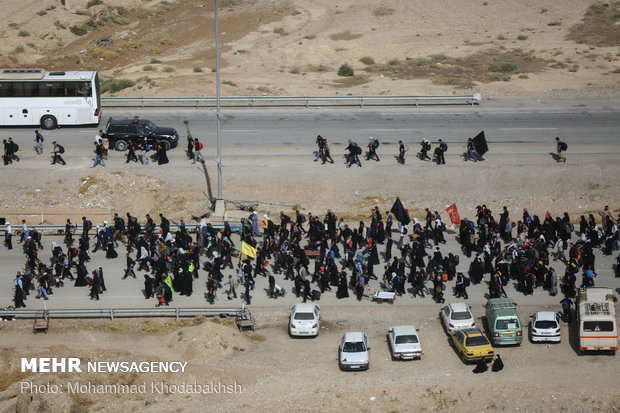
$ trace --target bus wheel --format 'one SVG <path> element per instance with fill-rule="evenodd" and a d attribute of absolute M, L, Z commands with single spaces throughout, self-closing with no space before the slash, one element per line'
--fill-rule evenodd
<path fill-rule="evenodd" d="M 46 115 L 41 118 L 40 123 L 41 128 L 47 130 L 55 129 L 57 126 L 57 121 L 55 117 L 51 115 Z"/>
<path fill-rule="evenodd" d="M 116 151 L 122 151 L 120 152 L 127 150 L 127 144 L 125 141 L 121 140 L 120 140 L 115 143 L 114 147 Z"/>

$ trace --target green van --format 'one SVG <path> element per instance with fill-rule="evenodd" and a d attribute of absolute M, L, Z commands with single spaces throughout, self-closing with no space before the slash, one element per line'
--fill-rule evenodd
<path fill-rule="evenodd" d="M 486 320 L 489 334 L 491 337 L 494 345 L 520 345 L 523 339 L 521 324 L 516 309 L 517 304 L 511 298 L 495 298 L 487 300 L 486 309 Z"/>

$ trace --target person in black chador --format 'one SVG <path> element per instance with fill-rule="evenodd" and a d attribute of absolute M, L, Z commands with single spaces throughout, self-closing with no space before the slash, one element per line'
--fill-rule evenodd
<path fill-rule="evenodd" d="M 165 145 L 161 142 L 158 142 L 157 147 L 157 161 L 159 165 L 161 165 L 169 163 L 168 157 L 167 156 L 166 149 Z"/>
<path fill-rule="evenodd" d="M 144 285 L 144 291 L 145 297 L 146 299 L 153 298 L 154 296 L 153 285 L 154 287 L 154 280 L 148 274 L 144 274 L 144 280 L 145 278 Z"/>

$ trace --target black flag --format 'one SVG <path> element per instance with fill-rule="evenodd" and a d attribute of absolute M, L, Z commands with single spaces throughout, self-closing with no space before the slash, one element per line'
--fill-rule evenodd
<path fill-rule="evenodd" d="M 411 220 L 408 214 L 405 210 L 399 198 L 398 196 L 391 210 L 392 213 L 394 213 L 396 219 L 404 225 L 407 225 Z"/>
<path fill-rule="evenodd" d="M 481 156 L 483 156 L 488 150 L 488 146 L 486 140 L 484 131 L 482 131 L 472 139 L 475 151 Z"/>

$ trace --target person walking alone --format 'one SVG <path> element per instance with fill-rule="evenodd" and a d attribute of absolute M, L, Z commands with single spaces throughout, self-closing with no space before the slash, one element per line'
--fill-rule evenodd
<path fill-rule="evenodd" d="M 556 162 L 566 162 L 566 158 L 563 154 L 563 152 L 567 150 L 567 145 L 565 142 L 561 141 L 559 137 L 555 137 L 556 142 L 556 146 L 557 156 Z"/>
<path fill-rule="evenodd" d="M 438 139 L 438 146 L 435 150 L 435 153 L 437 165 L 444 164 L 445 164 L 445 159 L 444 154 L 447 150 L 447 145 L 442 139 Z"/>
<path fill-rule="evenodd" d="M 35 141 L 34 149 L 37 154 L 40 155 L 43 153 L 43 146 L 44 138 L 42 134 L 37 130 L 35 130 L 35 136 L 34 143 Z"/>
<path fill-rule="evenodd" d="M 404 144 L 402 140 L 399 140 L 399 154 L 397 158 L 397 159 L 399 163 L 404 165 L 405 161 L 405 153 L 408 149 L 409 148 L 405 145 Z"/>
<path fill-rule="evenodd" d="M 471 159 L 475 162 L 479 161 L 478 160 L 477 156 L 476 156 L 473 142 L 474 141 L 470 138 L 469 137 L 466 146 L 466 150 L 464 160 L 467 161 Z"/>
<path fill-rule="evenodd" d="M 61 154 L 65 153 L 64 152 L 64 147 L 56 142 L 57 141 L 52 141 L 53 149 L 51 152 L 53 154 L 53 158 L 52 165 L 57 163 L 61 163 L 62 165 L 66 165 L 66 163 L 62 157 Z"/>
<path fill-rule="evenodd" d="M 202 156 L 201 151 L 203 146 L 202 143 L 200 143 L 198 138 L 194 138 L 192 142 L 193 142 L 193 152 L 192 150 L 193 156 L 193 160 L 192 164 L 194 164 L 198 162 L 204 163 L 204 159 Z"/>
<path fill-rule="evenodd" d="M 6 222 L 5 227 L 5 244 L 8 250 L 9 250 L 13 249 L 12 244 L 12 228 L 10 222 Z"/>
<path fill-rule="evenodd" d="M 129 163 L 130 161 L 137 162 L 138 160 L 135 151 L 135 145 L 133 142 L 129 142 L 127 146 L 127 155 L 126 162 L 124 163 Z"/>
<path fill-rule="evenodd" d="M 366 160 L 370 160 L 373 159 L 377 161 L 381 161 L 380 160 L 376 152 L 377 147 L 378 148 L 379 144 L 379 140 L 377 139 L 372 139 L 374 138 L 370 136 L 368 146 L 367 144 L 368 151 L 366 154 Z"/>
<path fill-rule="evenodd" d="M 104 167 L 106 167 L 105 162 L 103 158 L 104 154 L 104 150 L 103 145 L 100 141 L 94 143 L 95 147 L 95 151 L 96 157 L 94 163 L 91 167 L 92 168 L 96 167 L 98 165 L 96 164 L 100 164 Z"/>

